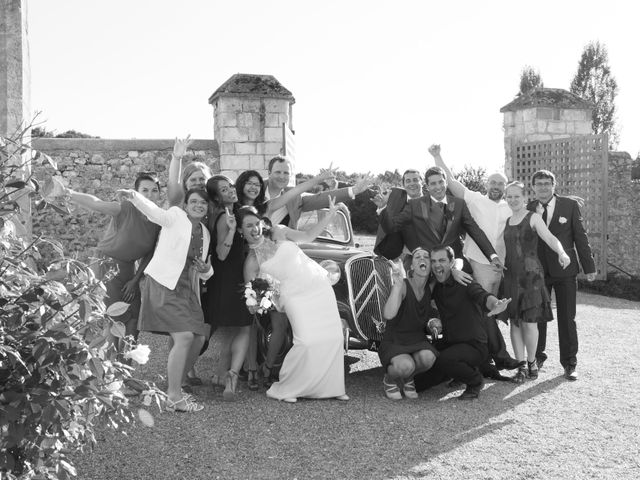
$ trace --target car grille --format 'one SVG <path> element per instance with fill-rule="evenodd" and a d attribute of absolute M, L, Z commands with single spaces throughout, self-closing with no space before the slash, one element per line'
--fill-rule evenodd
<path fill-rule="evenodd" d="M 382 310 L 388 298 L 391 289 L 390 268 L 388 260 L 366 253 L 351 257 L 346 261 L 345 268 L 349 294 L 349 299 L 356 330 L 364 340 L 380 342 L 385 325 L 382 315 Z"/>

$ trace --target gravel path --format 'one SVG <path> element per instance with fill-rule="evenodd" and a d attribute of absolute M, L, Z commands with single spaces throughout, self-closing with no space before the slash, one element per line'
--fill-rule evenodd
<path fill-rule="evenodd" d="M 304 400 L 292 405 L 267 399 L 263 392 L 249 392 L 245 385 L 237 403 L 223 403 L 220 390 L 207 385 L 197 388 L 196 394 L 205 404 L 205 411 L 195 414 L 170 414 L 152 410 L 156 425 L 151 428 L 138 424 L 117 432 L 99 431 L 96 450 L 77 457 L 79 478 L 86 479 L 357 479 L 361 478 L 420 479 L 434 478 L 513 479 L 635 479 L 639 477 L 640 391 L 637 380 L 640 373 L 638 358 L 640 303 L 580 293 L 578 311 L 580 337 L 579 382 L 565 382 L 558 359 L 555 327 L 550 328 L 549 359 L 538 380 L 519 385 L 488 381 L 478 401 L 461 402 L 453 398 L 461 392 L 441 386 L 424 393 L 415 401 L 391 402 L 384 397 L 381 386 L 382 371 L 375 352 L 350 351 L 351 371 L 346 380 L 351 402 Z M 138 373 L 164 387 L 165 338 L 143 334 L 142 342 L 152 345 L 152 359 Z M 200 373 L 211 369 L 211 358 L 207 355 L 199 363 Z"/>

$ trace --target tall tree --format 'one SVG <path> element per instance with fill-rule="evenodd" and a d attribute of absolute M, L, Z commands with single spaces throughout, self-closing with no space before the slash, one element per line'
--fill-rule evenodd
<path fill-rule="evenodd" d="M 535 88 L 543 88 L 544 86 L 540 73 L 532 67 L 527 65 L 522 69 L 521 73 L 519 91 L 519 95 L 523 95 L 528 93 Z"/>
<path fill-rule="evenodd" d="M 606 46 L 597 41 L 590 43 L 585 47 L 576 73 L 571 83 L 570 91 L 584 99 L 593 102 L 595 106 L 592 119 L 592 127 L 595 134 L 607 133 L 609 137 L 609 147 L 614 150 L 618 145 L 619 137 L 616 121 L 616 112 L 615 101 L 618 91 L 617 82 L 611 73 Z"/>

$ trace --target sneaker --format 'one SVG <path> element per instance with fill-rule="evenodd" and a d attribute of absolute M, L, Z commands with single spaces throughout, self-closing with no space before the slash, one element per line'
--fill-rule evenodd
<path fill-rule="evenodd" d="M 534 380 L 538 378 L 539 372 L 539 368 L 536 360 L 535 360 L 531 362 L 527 362 L 528 364 L 528 375 L 530 379 Z"/>
<path fill-rule="evenodd" d="M 570 381 L 575 381 L 579 378 L 578 377 L 575 366 L 569 366 L 564 368 L 564 378 Z"/>
<path fill-rule="evenodd" d="M 403 390 L 404 394 L 407 399 L 418 399 L 418 394 L 416 390 L 415 384 L 413 379 L 411 379 L 411 380 L 404 383 Z"/>
<path fill-rule="evenodd" d="M 402 399 L 402 395 L 398 386 L 397 383 L 388 380 L 386 374 L 383 379 L 383 383 L 386 397 L 394 401 Z"/>
<path fill-rule="evenodd" d="M 480 393 L 483 387 L 484 382 L 481 382 L 480 384 L 472 386 L 468 385 L 465 390 L 461 395 L 457 397 L 460 400 L 471 400 L 478 399 Z"/>

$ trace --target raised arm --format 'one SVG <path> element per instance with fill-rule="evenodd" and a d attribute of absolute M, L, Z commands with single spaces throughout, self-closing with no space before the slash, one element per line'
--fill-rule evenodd
<path fill-rule="evenodd" d="M 335 203 L 342 203 L 347 202 L 360 193 L 366 190 L 370 184 L 370 180 L 368 176 L 364 176 L 353 186 L 323 192 L 313 195 L 304 195 L 300 197 L 300 205 L 301 211 L 310 211 L 328 207 L 330 197 L 334 199 Z"/>
<path fill-rule="evenodd" d="M 330 165 L 328 169 L 322 171 L 314 177 L 286 191 L 281 195 L 272 199 L 267 202 L 267 210 L 266 215 L 268 216 L 273 212 L 279 209 L 295 198 L 297 196 L 307 192 L 319 183 L 335 176 L 335 169 Z"/>
<path fill-rule="evenodd" d="M 434 144 L 429 147 L 429 153 L 433 156 L 436 165 L 440 167 L 445 171 L 447 178 L 447 184 L 450 190 L 455 197 L 463 199 L 465 194 L 466 188 L 462 183 L 455 179 L 450 170 L 442 158 L 440 151 L 441 150 L 440 145 Z"/>
<path fill-rule="evenodd" d="M 114 201 L 104 201 L 93 195 L 85 193 L 81 193 L 65 187 L 65 195 L 67 199 L 76 204 L 91 211 L 114 216 L 118 215 L 121 210 L 120 202 Z"/>
<path fill-rule="evenodd" d="M 185 139 L 180 139 L 176 138 L 170 163 L 167 185 L 167 195 L 170 205 L 179 205 L 183 200 L 185 193 L 182 184 L 182 158 L 186 153 L 192 141 L 189 134 Z"/>
<path fill-rule="evenodd" d="M 220 215 L 217 221 L 216 228 L 217 235 L 216 254 L 219 260 L 224 261 L 227 257 L 233 244 L 236 228 L 236 220 L 234 214 L 226 207 L 224 215 Z"/>
<path fill-rule="evenodd" d="M 405 275 L 403 265 L 401 261 L 393 264 L 392 269 L 392 286 L 391 291 L 383 309 L 383 318 L 388 321 L 395 317 L 406 295 L 406 286 L 404 280 Z"/>
<path fill-rule="evenodd" d="M 116 191 L 120 196 L 127 199 L 152 222 L 162 226 L 169 226 L 175 222 L 177 217 L 177 207 L 174 207 L 168 210 L 164 210 L 146 198 L 135 190 L 125 189 Z"/>
<path fill-rule="evenodd" d="M 311 228 L 305 231 L 292 229 L 287 227 L 281 227 L 280 230 L 286 239 L 299 243 L 306 243 L 312 241 L 322 233 L 335 216 L 338 210 L 338 208 L 335 203 L 335 199 L 329 196 L 329 213 Z"/>

